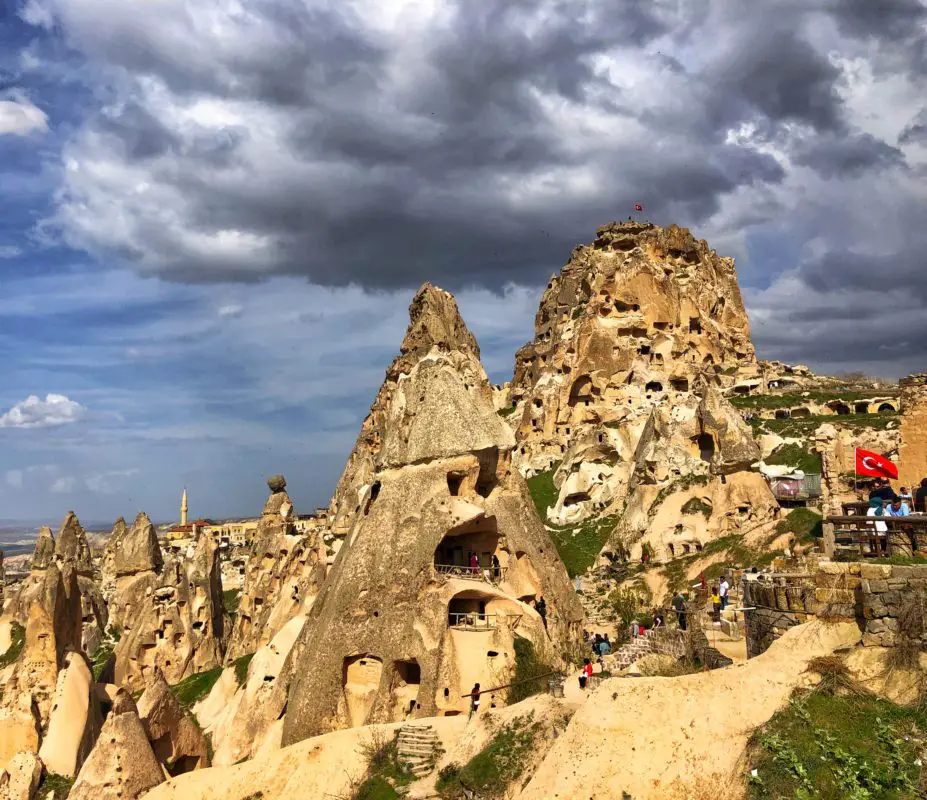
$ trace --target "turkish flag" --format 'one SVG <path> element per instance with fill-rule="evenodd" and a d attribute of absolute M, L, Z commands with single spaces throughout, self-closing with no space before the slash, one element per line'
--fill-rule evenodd
<path fill-rule="evenodd" d="M 898 471 L 897 467 L 894 463 L 880 455 L 869 451 L 856 448 L 856 474 L 865 476 L 898 479 Z"/>
<path fill-rule="evenodd" d="M 640 204 L 635 204 L 634 209 L 634 210 L 638 212 L 642 212 L 644 207 Z"/>

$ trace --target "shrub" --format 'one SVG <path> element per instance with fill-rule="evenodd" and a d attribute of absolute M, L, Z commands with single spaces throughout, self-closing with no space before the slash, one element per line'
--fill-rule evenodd
<path fill-rule="evenodd" d="M 14 621 L 11 625 L 11 643 L 7 651 L 0 656 L 0 668 L 8 666 L 17 660 L 23 651 L 25 643 L 25 628 Z"/>

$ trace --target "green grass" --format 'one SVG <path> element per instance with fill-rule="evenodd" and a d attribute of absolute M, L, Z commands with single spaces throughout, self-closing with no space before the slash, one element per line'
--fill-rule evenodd
<path fill-rule="evenodd" d="M 441 797 L 447 800 L 460 800 L 467 796 L 488 800 L 502 798 L 510 787 L 521 778 L 532 759 L 542 727 L 532 714 L 516 718 L 500 729 L 480 752 L 461 768 L 442 768 L 436 787 Z"/>
<path fill-rule="evenodd" d="M 229 589 L 223 591 L 223 603 L 225 611 L 229 616 L 233 616 L 237 614 L 241 596 L 241 589 Z"/>
<path fill-rule="evenodd" d="M 354 796 L 353 800 L 399 800 L 400 796 L 393 787 L 383 778 L 379 776 L 371 776 L 363 783 Z"/>
<path fill-rule="evenodd" d="M 248 669 L 254 654 L 252 653 L 240 657 L 233 662 L 237 682 L 239 686 L 245 685 Z"/>
<path fill-rule="evenodd" d="M 864 428 L 876 430 L 885 430 L 891 422 L 897 424 L 900 419 L 900 415 L 896 413 L 885 413 L 881 414 L 822 415 L 785 419 L 753 419 L 749 422 L 755 433 L 766 432 L 779 434 L 784 437 L 804 437 L 815 431 L 821 424 L 829 423 L 839 427 Z"/>
<path fill-rule="evenodd" d="M 98 682 L 100 681 L 104 671 L 108 665 L 110 659 L 114 652 L 114 645 L 109 644 L 99 646 L 91 658 L 91 665 L 94 678 Z"/>
<path fill-rule="evenodd" d="M 867 563 L 904 566 L 919 565 L 927 564 L 927 558 L 921 557 L 899 556 L 890 556 L 892 557 L 867 559 Z"/>
<path fill-rule="evenodd" d="M 700 498 L 695 497 L 691 498 L 682 506 L 681 511 L 684 514 L 702 514 L 706 519 L 711 517 L 712 511 L 712 506 Z"/>
<path fill-rule="evenodd" d="M 210 670 L 189 676 L 171 687 L 172 691 L 182 707 L 189 708 L 207 696 L 221 676 L 223 667 L 217 667 Z"/>
<path fill-rule="evenodd" d="M 711 478 L 707 475 L 696 474 L 692 473 L 678 478 L 662 488 L 655 497 L 648 511 L 650 517 L 654 516 L 664 501 L 673 494 L 697 485 L 702 486 L 707 485 Z"/>
<path fill-rule="evenodd" d="M 757 770 L 757 777 L 749 779 L 748 796 L 752 800 L 777 800 L 783 798 L 834 800 L 907 800 L 922 796 L 916 791 L 921 770 L 913 763 L 918 756 L 915 740 L 923 742 L 927 728 L 927 718 L 923 713 L 903 708 L 873 696 L 847 697 L 819 692 L 794 697 L 787 709 L 779 712 L 752 736 L 748 750 L 749 767 Z"/>
<path fill-rule="evenodd" d="M 806 473 L 817 474 L 822 473 L 822 461 L 820 453 L 814 453 L 797 443 L 790 443 L 779 446 L 770 456 L 765 459 L 765 463 L 769 465 L 783 465 L 798 469 Z"/>
<path fill-rule="evenodd" d="M 529 491 L 540 518 L 548 528 L 550 536 L 571 578 L 584 573 L 593 565 L 598 554 L 616 525 L 617 519 L 613 517 L 592 517 L 576 525 L 558 526 L 546 522 L 547 508 L 555 505 L 560 492 L 554 484 L 553 477 L 559 467 L 558 461 L 548 470 L 538 474 L 527 480 Z"/>
<path fill-rule="evenodd" d="M 25 629 L 17 623 L 13 622 L 10 630 L 11 643 L 7 651 L 0 656 L 0 668 L 8 666 L 17 660 L 23 651 L 25 643 Z"/>
<path fill-rule="evenodd" d="M 803 507 L 793 508 L 786 517 L 777 523 L 775 531 L 775 537 L 788 532 L 795 533 L 799 544 L 811 543 L 823 535 L 823 516 L 812 509 Z"/>
<path fill-rule="evenodd" d="M 40 797 L 44 800 L 50 800 L 50 796 L 57 800 L 66 800 L 74 783 L 74 779 L 51 773 L 46 773 L 40 783 L 36 793 L 36 797 Z"/>
<path fill-rule="evenodd" d="M 822 404 L 834 401 L 842 401 L 851 405 L 857 401 L 870 400 L 876 398 L 896 397 L 900 395 L 900 390 L 895 388 L 866 391 L 816 391 L 812 390 L 804 393 L 792 393 L 740 396 L 736 395 L 729 398 L 732 405 L 739 408 L 756 409 L 773 409 L 797 407 L 812 402 Z"/>
<path fill-rule="evenodd" d="M 546 522 L 548 507 L 555 506 L 560 492 L 554 484 L 554 476 L 561 463 L 556 461 L 549 470 L 537 474 L 527 480 L 530 495 L 541 520 Z"/>
<path fill-rule="evenodd" d="M 531 641 L 523 637 L 516 635 L 514 639 L 515 663 L 515 671 L 510 682 L 517 685 L 509 686 L 507 701 L 509 705 L 516 703 L 529 697 L 546 691 L 548 678 L 551 668 L 539 659 L 535 647 Z M 539 675 L 546 676 L 535 680 L 530 680 Z"/>
<path fill-rule="evenodd" d="M 516 411 L 517 405 L 510 405 L 510 406 L 497 410 L 497 414 L 501 417 L 506 418 Z"/>
<path fill-rule="evenodd" d="M 701 551 L 677 557 L 662 567 L 664 577 L 667 581 L 669 594 L 673 594 L 677 591 L 687 591 L 691 582 L 685 577 L 689 569 L 695 561 L 717 554 L 723 554 L 723 560 L 705 567 L 702 571 L 707 582 L 715 581 L 729 572 L 732 567 L 753 567 L 762 568 L 772 563 L 779 553 L 758 549 L 754 549 L 745 544 L 742 534 L 732 534 L 706 543 Z"/>

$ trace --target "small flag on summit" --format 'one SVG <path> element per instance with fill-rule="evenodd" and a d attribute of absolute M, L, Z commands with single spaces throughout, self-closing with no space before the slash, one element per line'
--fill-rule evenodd
<path fill-rule="evenodd" d="M 638 203 L 634 205 L 634 210 L 637 212 L 643 212 L 643 206 Z"/>

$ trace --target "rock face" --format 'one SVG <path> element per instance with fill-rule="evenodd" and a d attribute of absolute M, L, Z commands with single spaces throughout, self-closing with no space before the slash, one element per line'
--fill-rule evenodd
<path fill-rule="evenodd" d="M 922 373 L 909 376 L 901 381 L 902 389 L 901 403 L 902 407 L 901 438 L 901 445 L 899 453 L 899 483 L 910 489 L 920 485 L 920 481 L 927 476 L 927 419 L 927 374 Z"/>
<path fill-rule="evenodd" d="M 866 428 L 841 426 L 837 417 L 834 424 L 826 423 L 818 427 L 807 443 L 808 447 L 821 455 L 822 465 L 822 506 L 825 514 L 842 514 L 842 503 L 858 501 L 854 478 L 855 472 L 855 450 L 861 448 L 885 455 L 897 463 L 901 434 L 898 428 L 881 430 Z M 913 491 L 919 483 L 919 479 L 908 484 L 900 483 Z"/>
<path fill-rule="evenodd" d="M 47 732 L 43 740 L 39 754 L 46 769 L 52 773 L 74 778 L 93 747 L 100 732 L 102 720 L 94 688 L 93 676 L 83 654 L 72 652 L 66 655 L 64 667 L 59 675 Z"/>
<path fill-rule="evenodd" d="M 0 763 L 7 764 L 14 755 L 21 752 L 37 753 L 39 749 L 41 723 L 36 706 L 31 695 L 26 693 L 10 698 L 10 702 L 0 706 Z"/>
<path fill-rule="evenodd" d="M 514 668 L 515 636 L 532 640 L 541 660 L 554 664 L 566 643 L 578 634 L 582 612 L 561 560 L 533 508 L 524 480 L 510 463 L 514 437 L 493 408 L 492 393 L 478 357 L 478 346 L 461 320 L 452 296 L 426 283 L 417 294 L 410 309 L 411 324 L 398 357 L 391 366 L 339 484 L 336 513 L 350 529 L 327 582 L 288 659 L 281 685 L 289 683 L 282 743 L 286 744 L 340 727 L 466 711 L 468 700 L 461 698 L 477 680 L 488 686 L 503 684 Z M 543 596 L 546 603 L 546 626 L 531 602 Z M 468 568 L 470 553 L 479 560 L 478 568 Z M 498 558 L 499 569 L 494 574 L 492 557 Z"/>
<path fill-rule="evenodd" d="M 7 763 L 5 770 L 0 771 L 0 797 L 4 800 L 33 800 L 42 775 L 43 764 L 32 752 L 20 752 Z"/>
<path fill-rule="evenodd" d="M 55 543 L 50 530 L 44 527 L 38 538 L 30 572 L 17 596 L 11 600 L 10 615 L 25 627 L 25 644 L 22 653 L 8 674 L 2 687 L 3 702 L 21 695 L 32 695 L 36 699 L 42 720 L 47 722 L 60 668 L 64 666 L 66 652 L 81 649 L 82 612 L 78 575 L 70 561 L 64 561 L 59 565 L 55 563 L 54 552 Z"/>
<path fill-rule="evenodd" d="M 210 766 L 207 743 L 204 734 L 187 712 L 182 708 L 167 684 L 161 671 L 155 668 L 153 678 L 138 701 L 138 713 L 155 755 L 172 776 Z"/>
<path fill-rule="evenodd" d="M 268 644 L 258 649 L 250 663 L 244 684 L 239 687 L 232 668 L 227 669 L 206 700 L 195 709 L 200 724 L 211 736 L 215 754 L 213 762 L 216 766 L 228 766 L 253 757 L 267 744 L 279 746 L 281 716 L 286 698 L 285 691 L 277 691 L 276 683 L 296 639 L 305 624 L 306 616 L 300 615 L 287 622 Z"/>
<path fill-rule="evenodd" d="M 291 618 L 309 613 L 326 577 L 326 556 L 324 544 L 318 530 L 302 535 L 295 527 L 296 516 L 292 503 L 285 489 L 285 479 L 279 475 L 267 480 L 271 493 L 264 507 L 249 554 L 244 585 L 226 656 L 229 661 L 253 652 L 270 641 Z"/>
<path fill-rule="evenodd" d="M 634 223 L 609 224 L 599 229 L 593 245 L 576 247 L 567 265 L 549 283 L 536 318 L 534 342 L 519 350 L 510 394 L 517 410 L 509 418 L 517 429 L 516 463 L 524 474 L 543 471 L 560 462 L 556 480 L 561 495 L 549 513 L 550 520 L 564 524 L 577 521 L 625 500 L 635 469 L 650 468 L 653 480 L 664 480 L 690 472 L 721 474 L 742 469 L 760 456 L 748 427 L 719 391 L 734 383 L 737 372 L 757 366 L 732 259 L 718 257 L 704 241 L 696 241 L 686 229 Z M 657 463 L 664 455 L 672 458 L 669 464 Z"/>
<path fill-rule="evenodd" d="M 55 542 L 55 560 L 60 564 L 69 564 L 76 573 L 81 597 L 82 613 L 82 644 L 84 652 L 89 653 L 95 652 L 103 637 L 108 621 L 108 608 L 99 584 L 95 579 L 90 547 L 85 533 L 76 515 L 72 512 L 68 512 L 64 519 Z"/>
<path fill-rule="evenodd" d="M 452 296 L 447 293 L 435 290 L 427 284 L 417 294 L 410 308 L 411 324 L 402 343 L 399 354 L 387 369 L 386 377 L 361 428 L 360 433 L 333 496 L 329 509 L 332 531 L 339 535 L 350 530 L 360 510 L 364 489 L 372 484 L 378 455 L 382 446 L 390 403 L 401 376 L 409 374 L 413 366 L 434 347 L 444 352 L 456 351 L 479 362 L 480 352 L 476 340 L 461 319 Z"/>
<path fill-rule="evenodd" d="M 69 795 L 69 800 L 134 800 L 164 780 L 164 775 L 150 744 L 133 702 L 127 693 L 120 691 L 104 724 L 96 745 L 85 762 Z"/>
<path fill-rule="evenodd" d="M 116 553 L 126 535 L 128 529 L 123 517 L 119 517 L 114 524 L 112 531 L 104 549 L 101 567 L 101 590 L 107 603 L 111 604 L 114 600 L 116 579 Z"/>
<path fill-rule="evenodd" d="M 157 667 L 172 685 L 191 674 L 215 667 L 222 662 L 225 645 L 220 567 L 216 549 L 210 537 L 200 536 L 191 559 L 164 563 L 152 523 L 143 512 L 127 532 L 116 554 L 116 596 L 114 604 L 114 620 L 122 632 L 115 650 L 115 676 L 117 684 L 134 691 L 143 689 Z"/>

